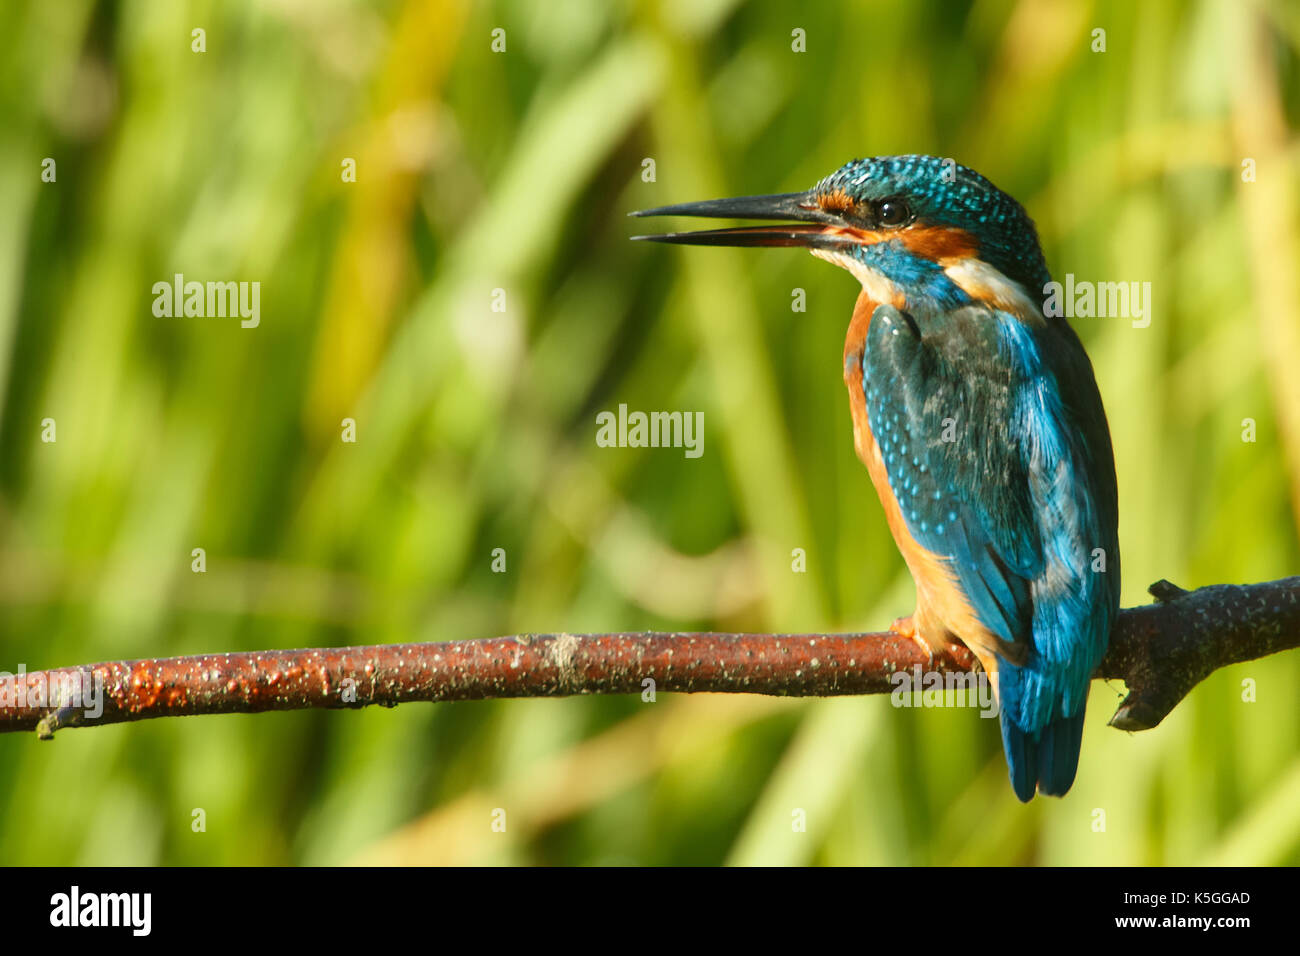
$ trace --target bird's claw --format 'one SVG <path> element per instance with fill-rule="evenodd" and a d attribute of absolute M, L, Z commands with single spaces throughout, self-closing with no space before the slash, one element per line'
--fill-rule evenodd
<path fill-rule="evenodd" d="M 935 657 L 934 650 L 919 632 L 915 624 L 914 616 L 911 615 L 895 619 L 891 625 L 891 631 L 903 637 L 909 638 L 922 647 L 926 654 L 927 666 L 932 665 Z"/>

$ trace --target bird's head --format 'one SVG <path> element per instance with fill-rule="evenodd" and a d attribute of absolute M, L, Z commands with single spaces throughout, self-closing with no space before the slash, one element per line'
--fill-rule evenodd
<path fill-rule="evenodd" d="M 925 299 L 950 307 L 981 299 L 1008 308 L 1039 310 L 1049 276 L 1033 224 L 1021 205 L 973 170 L 937 156 L 908 155 L 855 160 L 840 168 L 806 192 L 685 203 L 632 213 L 637 216 L 670 215 L 784 221 L 792 225 L 765 225 L 635 237 L 670 243 L 739 246 L 801 246 L 855 274 L 872 299 L 901 306 Z"/>

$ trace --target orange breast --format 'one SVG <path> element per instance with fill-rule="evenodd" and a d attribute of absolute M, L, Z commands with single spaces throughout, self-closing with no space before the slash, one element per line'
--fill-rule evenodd
<path fill-rule="evenodd" d="M 862 355 L 872 314 L 879 304 L 863 293 L 858 298 L 846 338 L 844 354 L 844 379 L 849 397 L 857 454 L 866 466 L 883 507 L 889 528 L 916 584 L 918 605 L 913 619 L 918 634 L 933 648 L 942 648 L 954 635 L 974 651 L 988 671 L 995 671 L 997 640 L 977 619 L 949 566 L 948 559 L 929 550 L 918 543 L 908 529 L 889 483 L 887 471 L 870 426 L 863 387 Z"/>

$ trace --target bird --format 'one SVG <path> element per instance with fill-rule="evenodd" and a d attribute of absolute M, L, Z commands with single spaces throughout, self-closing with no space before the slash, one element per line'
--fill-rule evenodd
<path fill-rule="evenodd" d="M 1089 687 L 1118 614 L 1120 589 L 1117 484 L 1109 427 L 1091 362 L 1076 332 L 1058 309 L 1046 308 L 1051 277 L 1034 224 L 1022 205 L 979 173 L 944 156 L 895 155 L 852 160 L 806 191 L 682 203 L 634 212 L 630 215 L 769 220 L 764 224 L 632 237 L 675 244 L 753 247 L 800 247 L 848 271 L 861 284 L 844 345 L 843 364 L 857 455 L 864 463 L 917 592 L 915 611 L 895 621 L 892 630 L 918 641 L 930 656 L 959 641 L 975 655 L 994 690 L 1011 788 L 1022 803 L 1039 794 L 1064 796 L 1076 777 Z"/>

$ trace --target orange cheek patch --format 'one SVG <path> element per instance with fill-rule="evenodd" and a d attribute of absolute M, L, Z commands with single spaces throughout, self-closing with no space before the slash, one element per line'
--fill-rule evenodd
<path fill-rule="evenodd" d="M 978 243 L 973 235 L 966 231 L 958 228 L 931 226 L 927 227 L 903 229 L 898 233 L 898 237 L 908 250 L 921 257 L 943 264 L 975 256 L 978 251 Z"/>
<path fill-rule="evenodd" d="M 946 267 L 977 255 L 980 247 L 974 235 L 960 228 L 914 224 L 900 229 L 867 229 L 851 225 L 825 227 L 825 234 L 845 236 L 863 245 L 889 241 L 898 241 L 913 254 Z M 819 201 L 824 210 L 840 213 L 844 211 L 836 206 L 842 199 L 851 209 L 852 203 L 841 193 L 824 196 Z"/>

